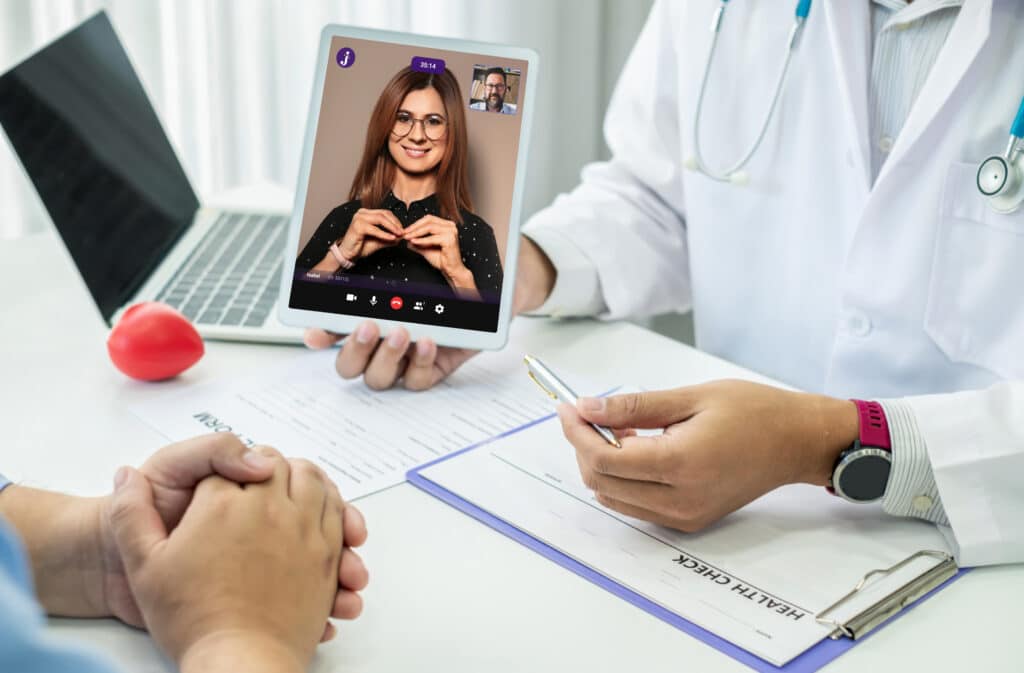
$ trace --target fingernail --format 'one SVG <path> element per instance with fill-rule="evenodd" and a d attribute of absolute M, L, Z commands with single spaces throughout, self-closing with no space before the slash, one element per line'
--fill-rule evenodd
<path fill-rule="evenodd" d="M 429 356 L 431 348 L 430 342 L 423 340 L 416 343 L 416 350 L 418 357 L 425 358 Z"/>
<path fill-rule="evenodd" d="M 242 457 L 242 460 L 251 467 L 258 469 L 264 469 L 271 466 L 273 462 L 270 457 L 251 450 L 245 453 Z"/>
<path fill-rule="evenodd" d="M 396 330 L 387 337 L 387 342 L 390 347 L 396 349 L 404 348 L 406 338 L 404 332 Z"/>
<path fill-rule="evenodd" d="M 114 478 L 114 485 L 115 491 L 120 490 L 128 480 L 129 472 L 129 468 L 125 467 L 120 467 L 117 471 Z"/>
<path fill-rule="evenodd" d="M 603 398 L 583 397 L 578 401 L 579 407 L 582 411 L 591 412 L 601 412 L 605 410 L 606 404 L 606 400 Z"/>
<path fill-rule="evenodd" d="M 368 536 L 368 531 L 365 518 L 359 509 L 352 507 L 352 514 L 357 520 L 355 525 L 364 529 Z"/>
<path fill-rule="evenodd" d="M 364 345 L 368 344 L 373 338 L 373 328 L 367 323 L 363 323 L 356 331 L 356 341 Z"/>

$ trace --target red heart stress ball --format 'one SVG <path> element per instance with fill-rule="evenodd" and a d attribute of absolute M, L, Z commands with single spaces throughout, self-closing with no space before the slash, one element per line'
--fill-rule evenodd
<path fill-rule="evenodd" d="M 116 367 L 129 377 L 147 381 L 155 381 L 171 378 L 183 372 L 197 362 L 204 353 L 203 341 L 193 325 L 179 312 L 167 305 L 157 302 L 144 302 L 129 307 L 112 330 L 107 341 L 109 356 Z"/>

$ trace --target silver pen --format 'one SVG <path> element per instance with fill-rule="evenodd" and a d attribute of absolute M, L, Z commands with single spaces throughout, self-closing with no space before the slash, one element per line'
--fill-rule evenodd
<path fill-rule="evenodd" d="M 578 397 L 571 389 L 537 358 L 525 354 L 524 359 L 530 377 L 550 398 L 576 407 Z M 602 438 L 617 448 L 622 448 L 620 442 L 609 428 L 588 422 Z"/>

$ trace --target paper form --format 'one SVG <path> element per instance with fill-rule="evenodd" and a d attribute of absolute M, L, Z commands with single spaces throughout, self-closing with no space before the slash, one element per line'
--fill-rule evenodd
<path fill-rule="evenodd" d="M 943 536 L 930 523 L 887 517 L 878 506 L 851 505 L 812 486 L 789 486 L 773 492 L 703 532 L 689 535 L 632 519 L 601 507 L 581 482 L 572 448 L 564 438 L 558 420 L 548 420 L 421 470 L 422 476 L 592 569 L 707 630 L 780 667 L 827 636 L 832 628 L 815 623 L 815 615 L 846 594 L 868 570 L 892 566 L 920 549 L 947 550 Z M 936 562 L 925 558 L 892 582 L 873 585 L 856 607 L 863 608 Z"/>
<path fill-rule="evenodd" d="M 172 442 L 213 431 L 233 432 L 249 443 L 270 444 L 289 457 L 302 457 L 319 464 L 335 480 L 344 497 L 351 500 L 404 481 L 407 470 L 550 414 L 554 409 L 527 376 L 520 353 L 508 349 L 502 352 L 481 354 L 467 362 L 448 379 L 429 391 L 417 393 L 399 389 L 377 392 L 368 388 L 362 381 L 344 381 L 334 369 L 335 351 L 303 354 L 277 369 L 240 379 L 208 384 L 143 403 L 132 411 Z"/>

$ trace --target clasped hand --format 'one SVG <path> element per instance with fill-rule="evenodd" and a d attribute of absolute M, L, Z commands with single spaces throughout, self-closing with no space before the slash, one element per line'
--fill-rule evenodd
<path fill-rule="evenodd" d="M 114 616 L 133 626 L 148 628 L 157 642 L 185 670 L 212 670 L 207 665 L 226 656 L 241 664 L 245 652 L 281 667 L 268 670 L 304 670 L 318 641 L 331 639 L 336 631 L 327 618 L 355 619 L 363 607 L 359 593 L 369 581 L 363 562 L 353 549 L 364 542 L 368 533 L 361 513 L 342 499 L 336 487 L 319 468 L 304 460 L 287 460 L 268 446 L 249 451 L 234 435 L 219 433 L 176 443 L 157 452 L 138 470 L 126 467 L 118 471 L 113 494 L 99 499 L 76 498 L 16 487 L 5 495 L 6 511 L 25 537 L 37 573 L 39 598 L 51 614 L 73 616 Z M 73 525 L 60 528 L 60 521 L 74 521 Z"/>
<path fill-rule="evenodd" d="M 342 255 L 353 261 L 369 256 L 382 249 L 399 245 L 405 241 L 410 250 L 418 253 L 434 268 L 441 272 L 454 287 L 465 287 L 467 269 L 462 260 L 456 223 L 433 215 L 426 215 L 406 228 L 391 211 L 384 209 L 370 209 L 362 208 L 357 211 L 339 245 Z"/>

